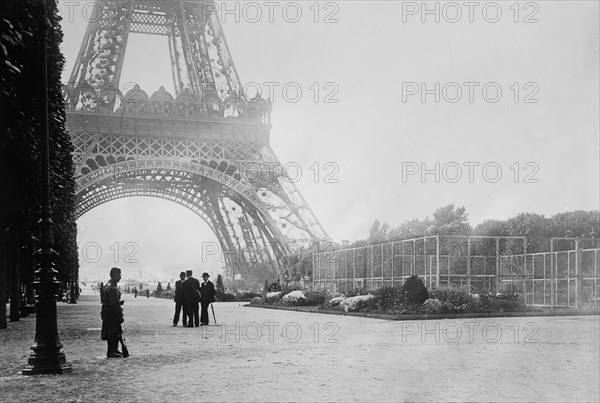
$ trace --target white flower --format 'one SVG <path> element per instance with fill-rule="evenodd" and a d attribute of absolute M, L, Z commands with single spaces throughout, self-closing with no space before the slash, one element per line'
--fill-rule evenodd
<path fill-rule="evenodd" d="M 344 296 L 341 296 L 333 298 L 330 301 L 331 306 L 336 306 L 340 304 L 345 298 Z"/>
<path fill-rule="evenodd" d="M 282 297 L 282 302 L 287 303 L 293 303 L 298 301 L 302 299 L 306 299 L 306 298 L 303 292 L 299 290 L 296 290 L 289 293 Z"/>
<path fill-rule="evenodd" d="M 442 305 L 440 301 L 437 299 L 433 299 L 431 298 L 426 300 L 423 304 L 424 307 L 430 312 L 438 312 L 440 309 Z"/>
<path fill-rule="evenodd" d="M 366 295 L 362 295 L 351 297 L 346 298 L 342 301 L 340 302 L 339 306 L 345 310 L 346 312 L 351 311 L 355 311 L 361 302 L 365 302 L 374 298 L 374 296 L 370 294 Z"/>
<path fill-rule="evenodd" d="M 266 298 L 273 298 L 278 297 L 281 293 L 281 291 L 276 291 L 278 292 L 270 292 L 266 294 Z"/>

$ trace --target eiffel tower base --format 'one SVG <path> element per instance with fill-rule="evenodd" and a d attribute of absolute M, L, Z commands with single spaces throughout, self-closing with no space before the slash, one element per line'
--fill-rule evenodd
<path fill-rule="evenodd" d="M 125 197 L 142 196 L 166 199 L 186 207 L 204 220 L 214 233 L 228 269 L 246 279 L 252 278 L 260 283 L 280 277 L 283 256 L 330 239 L 270 146 L 272 103 L 259 95 L 249 99 L 239 78 L 213 1 L 143 1 L 94 0 L 98 18 L 90 21 L 68 83 L 63 88 L 67 116 L 66 125 L 74 147 L 73 158 L 75 163 L 77 218 L 100 204 Z M 156 81 L 165 79 L 174 81 L 172 95 L 162 85 L 157 91 L 147 93 L 137 85 L 119 87 L 130 33 L 151 37 L 162 36 L 168 43 L 172 77 L 155 77 Z"/>

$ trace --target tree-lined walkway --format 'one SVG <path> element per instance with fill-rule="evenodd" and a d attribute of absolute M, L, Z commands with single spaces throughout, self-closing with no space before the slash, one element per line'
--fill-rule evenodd
<path fill-rule="evenodd" d="M 73 374 L 25 377 L 16 374 L 26 362 L 34 335 L 35 317 L 26 318 L 0 331 L 0 399 L 6 401 L 86 401 L 107 400 L 146 401 L 221 400 L 234 401 L 364 401 L 418 401 L 463 400 L 496 401 L 599 401 L 599 317 L 504 318 L 398 322 L 355 317 L 248 308 L 238 303 L 216 303 L 215 310 L 220 325 L 198 328 L 172 327 L 173 301 L 125 296 L 125 329 L 131 357 L 124 359 L 105 359 L 106 343 L 100 340 L 99 296 L 83 296 L 77 305 L 59 304 L 59 327 L 67 360 L 73 364 Z"/>

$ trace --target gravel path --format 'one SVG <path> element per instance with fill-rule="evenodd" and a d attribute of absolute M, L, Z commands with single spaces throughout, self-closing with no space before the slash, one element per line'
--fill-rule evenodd
<path fill-rule="evenodd" d="M 125 331 L 131 356 L 126 359 L 105 359 L 106 343 L 101 341 L 98 296 L 83 296 L 77 305 L 58 304 L 60 334 L 67 360 L 74 366 L 72 374 L 27 377 L 17 374 L 26 361 L 34 338 L 35 316 L 9 323 L 9 329 L 0 331 L 0 400 L 9 401 L 268 401 L 600 401 L 600 320 L 599 316 L 471 319 L 398 322 L 376 319 L 249 308 L 237 303 L 217 303 L 214 308 L 220 325 L 192 329 L 171 326 L 174 303 L 169 300 L 125 297 Z"/>

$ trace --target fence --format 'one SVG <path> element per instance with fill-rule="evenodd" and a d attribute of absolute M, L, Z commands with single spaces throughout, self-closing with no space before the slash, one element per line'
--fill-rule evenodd
<path fill-rule="evenodd" d="M 313 259 L 313 288 L 343 293 L 355 289 L 370 291 L 386 286 L 400 286 L 410 276 L 415 274 L 422 278 L 428 289 L 440 284 L 469 285 L 474 291 L 517 292 L 523 295 L 526 304 L 532 306 L 565 306 L 577 308 L 587 306 L 599 307 L 600 303 L 599 265 L 600 239 L 503 237 L 481 236 L 442 236 L 438 235 L 354 248 L 332 250 L 315 253 Z"/>

